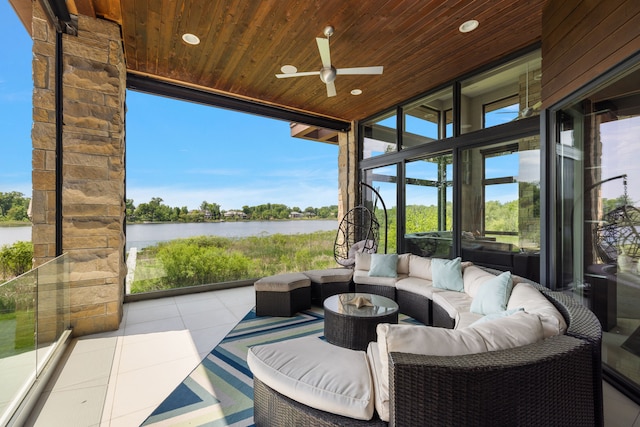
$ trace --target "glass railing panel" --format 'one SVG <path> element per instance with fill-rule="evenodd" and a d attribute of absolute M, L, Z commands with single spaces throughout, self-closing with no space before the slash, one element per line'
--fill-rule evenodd
<path fill-rule="evenodd" d="M 0 388 L 0 425 L 5 425 L 35 382 L 62 335 L 69 327 L 70 312 L 69 305 L 69 265 L 67 256 L 63 255 L 39 267 L 0 285 L 0 376 L 2 380 Z"/>
<path fill-rule="evenodd" d="M 70 306 L 69 273 L 70 265 L 67 254 L 65 254 L 37 268 L 37 315 L 36 330 L 37 368 L 39 373 L 42 369 L 55 345 L 65 330 L 69 329 L 70 323 Z"/>
<path fill-rule="evenodd" d="M 0 376 L 2 380 L 2 387 L 0 387 L 0 414 L 13 411 L 17 401 L 35 381 L 37 364 L 35 339 L 37 272 L 33 270 L 0 286 Z"/>

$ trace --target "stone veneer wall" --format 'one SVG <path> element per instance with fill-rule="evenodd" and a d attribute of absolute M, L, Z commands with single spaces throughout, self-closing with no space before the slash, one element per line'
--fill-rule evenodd
<path fill-rule="evenodd" d="M 62 220 L 62 252 L 68 254 L 70 263 L 70 286 L 71 324 L 75 336 L 117 329 L 121 320 L 126 268 L 124 261 L 125 167 L 125 105 L 126 71 L 119 26 L 106 21 L 78 16 L 78 36 L 63 35 L 63 115 Z M 56 191 L 55 30 L 48 22 L 38 2 L 33 2 L 33 127 L 32 132 L 33 194 L 32 213 L 35 266 L 41 265 L 56 255 Z"/>
<path fill-rule="evenodd" d="M 352 123 L 351 128 L 352 130 L 348 132 L 338 132 L 339 141 L 338 166 L 338 180 L 339 184 L 338 203 L 338 221 L 340 221 L 348 211 L 360 202 L 357 196 L 358 182 L 357 142 L 354 130 L 357 123 Z"/>

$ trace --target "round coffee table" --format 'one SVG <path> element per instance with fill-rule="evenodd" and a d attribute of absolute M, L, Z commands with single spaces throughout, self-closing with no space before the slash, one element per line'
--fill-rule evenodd
<path fill-rule="evenodd" d="M 377 340 L 376 328 L 379 323 L 397 323 L 399 307 L 397 303 L 389 298 L 374 294 L 356 293 L 345 293 L 331 296 L 324 301 L 325 318 L 324 329 L 324 335 L 327 342 L 343 347 L 356 350 L 366 350 L 369 342 Z M 366 303 L 358 307 L 357 302 Z"/>

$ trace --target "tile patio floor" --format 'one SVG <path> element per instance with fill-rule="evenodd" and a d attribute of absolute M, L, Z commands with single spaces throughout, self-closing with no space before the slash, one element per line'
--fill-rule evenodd
<path fill-rule="evenodd" d="M 114 332 L 92 335 L 73 340 L 63 362 L 47 387 L 27 424 L 31 426 L 60 427 L 128 427 L 139 426 L 176 386 L 180 383 L 255 304 L 253 286 L 144 301 L 125 304 L 123 320 L 120 329 Z M 605 427 L 640 427 L 640 408 L 606 383 L 604 387 Z"/>

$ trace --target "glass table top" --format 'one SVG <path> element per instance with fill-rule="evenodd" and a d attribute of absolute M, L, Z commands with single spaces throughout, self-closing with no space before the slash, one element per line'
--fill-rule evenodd
<path fill-rule="evenodd" d="M 345 293 L 332 296 L 324 300 L 324 306 L 325 310 L 329 310 L 335 313 L 353 316 L 364 317 L 374 317 L 392 314 L 394 312 L 398 311 L 398 304 L 394 301 L 386 297 L 374 294 L 360 293 Z"/>

